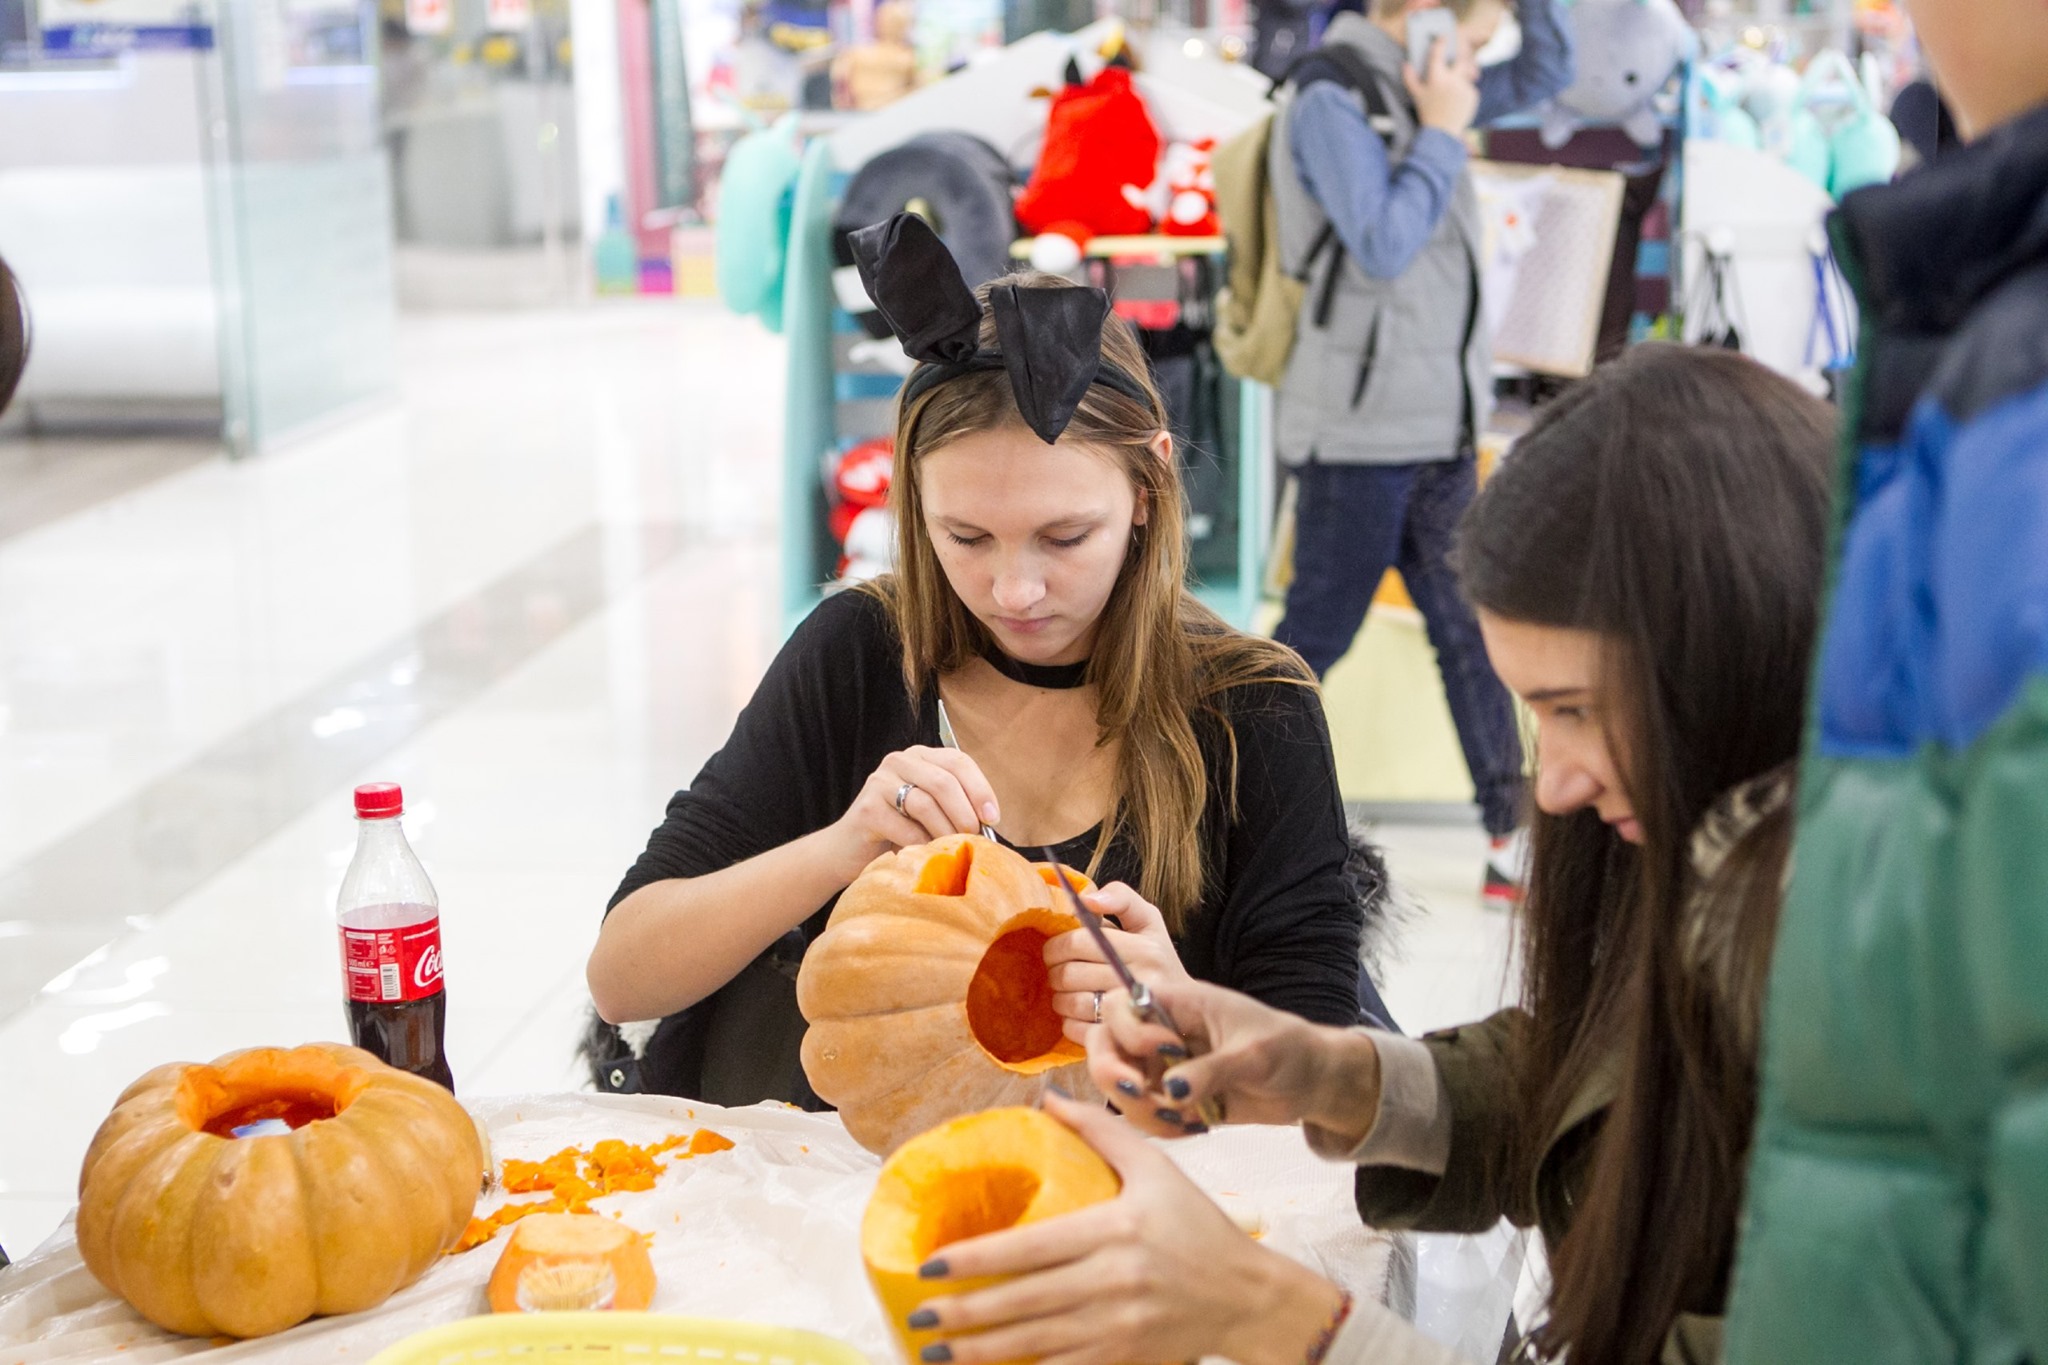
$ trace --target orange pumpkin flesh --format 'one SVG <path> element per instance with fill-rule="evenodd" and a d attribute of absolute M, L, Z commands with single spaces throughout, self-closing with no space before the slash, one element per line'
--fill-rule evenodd
<path fill-rule="evenodd" d="M 886 1153 L 914 1134 L 966 1112 L 1034 1101 L 1049 1079 L 1076 1093 L 1087 1091 L 1084 1049 L 1065 1038 L 1042 958 L 1046 939 L 1081 927 L 1056 899 L 1049 872 L 999 844 L 965 834 L 880 857 L 840 896 L 825 933 L 811 946 L 798 976 L 798 1002 L 810 1026 L 801 1046 L 805 1073 L 817 1095 L 838 1107 L 850 1135 L 874 1152 Z"/>
<path fill-rule="evenodd" d="M 473 1208 L 486 1160 L 469 1114 L 442 1087 L 395 1070 L 354 1048 L 317 1044 L 291 1049 L 256 1049 L 228 1055 L 209 1065 L 175 1064 L 154 1069 L 124 1091 L 90 1145 L 82 1167 L 76 1236 L 81 1256 L 97 1279 L 161 1327 L 192 1335 L 260 1336 L 288 1328 L 310 1316 L 366 1310 L 411 1282 L 459 1235 Z M 265 1118 L 283 1119 L 290 1133 L 235 1139 L 232 1129 Z"/>
<path fill-rule="evenodd" d="M 936 1282 L 919 1278 L 917 1268 L 946 1246 L 981 1235 L 1056 1217 L 1115 1197 L 1121 1188 L 1118 1176 L 1082 1139 L 1050 1116 L 1029 1108 L 1002 1108 L 958 1118 L 904 1143 L 884 1164 L 860 1227 L 862 1256 L 870 1281 L 908 1360 L 914 1361 L 937 1334 L 908 1329 L 907 1317 L 930 1298 L 977 1289 L 999 1281 L 989 1278 Z"/>
<path fill-rule="evenodd" d="M 487 1296 L 492 1312 L 549 1311 L 590 1308 L 636 1311 L 650 1307 L 657 1279 L 643 1237 L 622 1223 L 589 1213 L 544 1213 L 525 1219 L 516 1226 L 491 1276 Z"/>

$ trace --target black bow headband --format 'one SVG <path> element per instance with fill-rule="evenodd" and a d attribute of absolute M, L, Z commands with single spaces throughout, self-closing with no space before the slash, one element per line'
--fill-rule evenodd
<path fill-rule="evenodd" d="M 922 218 L 902 212 L 887 221 L 851 233 L 850 241 L 861 281 L 908 356 L 920 363 L 907 382 L 901 399 L 906 406 L 932 387 L 975 371 L 1007 371 L 1018 409 L 1028 426 L 1048 444 L 1055 443 L 1074 415 L 1090 385 L 1098 382 L 1150 407 L 1154 401 L 1141 383 L 1101 357 L 1101 334 L 1110 306 L 1103 290 L 1084 287 L 1023 288 L 1013 284 L 996 285 L 990 297 L 1000 351 L 980 348 L 981 309 L 943 242 Z"/>

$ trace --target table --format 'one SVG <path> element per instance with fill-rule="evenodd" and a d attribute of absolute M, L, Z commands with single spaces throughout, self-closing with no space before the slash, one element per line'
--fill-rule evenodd
<path fill-rule="evenodd" d="M 880 1162 L 851 1140 L 836 1115 L 805 1113 L 774 1104 L 733 1110 L 667 1097 L 574 1094 L 470 1100 L 469 1107 L 490 1133 L 494 1158 L 534 1159 L 610 1137 L 637 1144 L 705 1126 L 734 1140 L 734 1150 L 673 1162 L 653 1191 L 609 1196 L 593 1205 L 654 1236 L 650 1251 L 659 1277 L 655 1311 L 750 1320 L 818 1331 L 849 1342 L 879 1364 L 897 1360 L 893 1340 L 867 1285 L 857 1250 L 858 1225 Z M 0 1277 L 0 1365 L 49 1365 L 117 1359 L 131 1365 L 205 1354 L 208 1365 L 361 1361 L 417 1330 L 484 1311 L 484 1287 L 503 1241 L 443 1259 L 418 1282 L 370 1312 L 312 1321 L 271 1337 L 226 1345 L 162 1332 L 100 1286 L 80 1261 L 68 1221 L 49 1241 Z M 1313 1158 L 1294 1128 L 1231 1127 L 1165 1147 L 1192 1177 L 1259 1238 L 1357 1293 L 1412 1311 L 1412 1279 L 1402 1242 L 1360 1224 L 1351 1198 L 1351 1168 Z M 478 1208 L 486 1213 L 505 1198 L 494 1192 Z"/>

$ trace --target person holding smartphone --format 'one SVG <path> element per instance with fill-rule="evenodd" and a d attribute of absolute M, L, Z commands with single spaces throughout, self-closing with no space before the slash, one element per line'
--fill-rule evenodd
<path fill-rule="evenodd" d="M 1505 0 L 1367 0 L 1369 12 L 1336 14 L 1319 48 L 1293 69 L 1280 92 L 1269 159 L 1282 266 L 1308 286 L 1278 398 L 1277 449 L 1298 480 L 1294 575 L 1276 638 L 1297 650 L 1319 677 L 1348 651 L 1386 569 L 1397 566 L 1427 625 L 1487 830 L 1495 845 L 1483 886 L 1489 899 L 1510 904 L 1519 897 L 1524 788 L 1521 746 L 1506 692 L 1487 661 L 1475 618 L 1460 596 L 1445 558 L 1452 530 L 1476 490 L 1474 444 L 1491 406 L 1491 345 L 1479 299 L 1480 216 L 1467 167 L 1466 131 L 1556 95 L 1574 79 L 1571 44 L 1555 0 L 1521 0 L 1516 11 L 1523 40 L 1515 58 L 1482 71 L 1476 57 L 1508 16 Z"/>

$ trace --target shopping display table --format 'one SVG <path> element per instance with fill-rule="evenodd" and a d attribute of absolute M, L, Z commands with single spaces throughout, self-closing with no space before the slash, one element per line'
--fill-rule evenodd
<path fill-rule="evenodd" d="M 471 1100 L 468 1106 L 490 1133 L 494 1158 L 540 1159 L 564 1147 L 615 1138 L 639 1145 L 705 1126 L 733 1140 L 734 1149 L 673 1162 L 651 1191 L 607 1196 L 593 1205 L 652 1235 L 651 1253 L 659 1278 L 655 1311 L 768 1323 L 817 1331 L 847 1341 L 879 1365 L 896 1361 L 896 1349 L 866 1282 L 857 1247 L 857 1230 L 880 1161 L 851 1141 L 835 1114 L 809 1114 L 774 1105 L 730 1109 L 661 1097 L 572 1094 Z M 0 1274 L 0 1365 L 117 1361 L 132 1365 L 204 1353 L 210 1362 L 361 1362 L 417 1330 L 485 1312 L 484 1288 L 506 1234 L 471 1251 L 445 1257 L 422 1280 L 371 1312 L 311 1321 L 275 1336 L 238 1343 L 178 1337 L 155 1328 L 98 1284 L 78 1256 L 68 1222 L 29 1257 Z M 1315 1159 L 1294 1128 L 1233 1128 L 1165 1145 L 1186 1171 L 1254 1235 L 1358 1293 L 1382 1301 L 1403 1298 L 1394 1239 L 1362 1227 L 1353 1207 L 1351 1169 Z M 507 1197 L 494 1191 L 478 1207 L 485 1214 Z"/>

